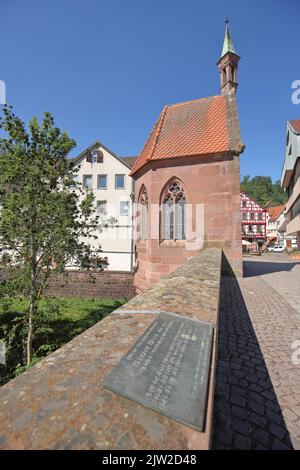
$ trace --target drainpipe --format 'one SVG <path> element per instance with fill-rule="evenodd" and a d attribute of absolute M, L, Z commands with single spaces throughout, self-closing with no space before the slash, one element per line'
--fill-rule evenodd
<path fill-rule="evenodd" d="M 133 178 L 131 177 L 132 182 L 131 187 L 132 192 L 131 192 L 130 196 L 132 201 L 132 205 L 131 224 L 131 249 L 130 268 L 131 272 L 133 272 L 134 264 L 134 230 L 135 210 L 135 182 Z"/>

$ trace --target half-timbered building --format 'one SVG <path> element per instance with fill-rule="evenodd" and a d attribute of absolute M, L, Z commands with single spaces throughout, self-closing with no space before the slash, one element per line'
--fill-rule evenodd
<path fill-rule="evenodd" d="M 244 192 L 241 192 L 241 217 L 242 239 L 247 241 L 251 243 L 256 242 L 258 248 L 262 248 L 266 241 L 266 232 L 267 214 L 267 210 L 258 204 Z"/>

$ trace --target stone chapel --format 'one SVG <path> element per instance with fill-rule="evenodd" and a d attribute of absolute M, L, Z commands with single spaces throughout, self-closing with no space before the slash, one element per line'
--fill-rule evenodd
<path fill-rule="evenodd" d="M 131 172 L 135 182 L 136 208 L 137 223 L 136 230 L 136 259 L 135 286 L 138 292 L 143 291 L 157 281 L 160 277 L 173 271 L 188 259 L 196 255 L 203 248 L 216 246 L 221 247 L 233 270 L 238 275 L 242 274 L 241 223 L 240 208 L 240 172 L 239 157 L 245 148 L 241 139 L 236 97 L 238 82 L 237 74 L 240 57 L 235 51 L 226 19 L 225 37 L 221 56 L 217 63 L 220 77 L 220 94 L 165 106 L 154 126 Z"/>

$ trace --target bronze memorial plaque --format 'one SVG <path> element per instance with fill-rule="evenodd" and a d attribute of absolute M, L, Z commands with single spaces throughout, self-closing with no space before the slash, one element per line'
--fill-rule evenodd
<path fill-rule="evenodd" d="M 196 429 L 200 431 L 204 431 L 211 357 L 213 328 L 210 324 L 173 314 L 162 312 L 152 323 L 131 349 L 108 375 L 105 380 L 104 387 L 125 397 Z"/>

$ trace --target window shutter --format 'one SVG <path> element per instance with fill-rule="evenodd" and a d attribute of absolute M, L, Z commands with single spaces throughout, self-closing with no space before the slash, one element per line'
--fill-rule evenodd
<path fill-rule="evenodd" d="M 92 162 L 92 155 L 90 151 L 88 153 L 87 151 L 86 161 L 88 162 Z"/>
<path fill-rule="evenodd" d="M 97 153 L 98 154 L 97 157 L 97 163 L 103 163 L 103 157 L 104 159 L 103 152 L 100 150 L 98 150 Z"/>

